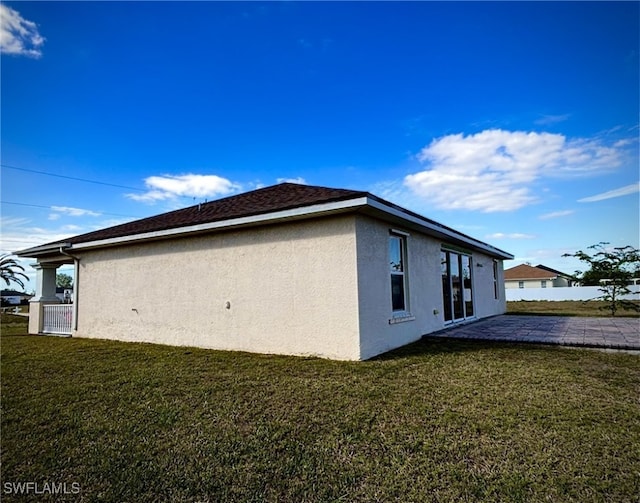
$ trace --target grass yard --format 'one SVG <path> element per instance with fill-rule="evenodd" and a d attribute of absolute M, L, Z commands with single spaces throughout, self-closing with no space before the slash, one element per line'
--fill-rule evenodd
<path fill-rule="evenodd" d="M 1 345 L 2 379 L 2 501 L 206 502 L 381 502 L 392 501 L 637 502 L 640 489 L 640 362 L 638 355 L 511 344 L 436 341 L 420 342 L 368 362 L 343 362 L 82 339 L 26 336 L 15 319 L 3 316 Z M 14 496 L 7 491 L 7 483 L 29 482 L 65 484 L 80 494 Z"/>
<path fill-rule="evenodd" d="M 567 316 L 610 317 L 610 312 L 607 308 L 607 303 L 600 301 L 509 301 L 507 304 L 507 314 L 526 315 L 544 315 Z M 616 317 L 640 317 L 640 313 L 632 310 L 620 310 L 616 313 Z"/>

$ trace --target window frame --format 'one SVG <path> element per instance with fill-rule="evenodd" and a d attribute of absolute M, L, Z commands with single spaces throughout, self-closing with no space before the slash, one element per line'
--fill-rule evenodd
<path fill-rule="evenodd" d="M 410 315 L 409 301 L 408 268 L 407 240 L 408 234 L 391 230 L 389 234 L 388 247 L 389 278 L 391 291 L 390 302 L 391 300 L 391 310 L 394 318 Z M 402 309 L 394 308 L 393 280 L 393 276 L 402 278 L 401 284 L 402 286 Z M 391 244 L 395 239 L 399 244 L 399 254 L 401 270 L 393 269 L 391 253 Z"/>
<path fill-rule="evenodd" d="M 443 307 L 444 311 L 443 315 L 445 324 L 451 324 L 460 323 L 468 320 L 477 319 L 476 309 L 475 282 L 475 259 L 472 252 L 446 244 L 442 244 L 440 254 L 440 266 L 442 282 Z M 467 269 L 469 274 L 468 278 L 463 277 L 465 269 Z M 465 289 L 465 281 L 469 282 L 470 288 Z M 470 295 L 468 299 L 464 296 L 467 289 Z M 458 309 L 460 316 L 456 316 L 456 309 Z M 456 298 L 456 285 L 458 285 L 458 290 Z"/>

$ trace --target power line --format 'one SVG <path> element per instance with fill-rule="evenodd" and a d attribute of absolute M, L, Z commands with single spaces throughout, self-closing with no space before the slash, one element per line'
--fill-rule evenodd
<path fill-rule="evenodd" d="M 150 189 L 145 189 L 137 187 L 133 187 L 110 183 L 101 181 L 63 175 L 25 168 L 18 167 L 5 164 L 0 164 L 0 167 L 10 169 L 26 172 L 43 175 L 88 183 L 105 186 L 118 188 L 141 192 L 145 192 Z M 176 193 L 175 197 L 192 200 L 195 201 L 197 197 L 188 195 L 177 195 Z"/>
<path fill-rule="evenodd" d="M 95 180 L 91 180 L 82 178 L 63 175 L 46 172 L 13 166 L 4 164 L 0 164 L 1 168 L 10 169 L 26 172 L 44 175 L 54 177 L 71 180 L 78 181 L 100 185 L 113 187 L 142 192 L 146 192 L 146 189 L 137 188 L 105 182 Z"/>
<path fill-rule="evenodd" d="M 0 204 L 20 206 L 37 208 L 46 209 L 53 211 L 63 212 L 60 210 L 56 210 L 56 208 L 68 208 L 68 207 L 57 205 L 48 206 L 31 204 L 15 202 L 4 201 L 0 201 Z M 101 215 L 114 216 L 130 218 L 144 218 L 139 216 L 128 215 L 113 213 L 104 212 L 100 211 L 86 210 L 87 211 L 91 211 L 94 213 L 98 213 Z"/>

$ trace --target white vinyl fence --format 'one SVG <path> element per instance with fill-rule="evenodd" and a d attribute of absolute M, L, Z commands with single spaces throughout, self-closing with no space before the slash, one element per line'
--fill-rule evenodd
<path fill-rule="evenodd" d="M 68 335 L 72 334 L 73 304 L 62 304 L 60 305 L 43 305 L 43 333 L 53 334 Z"/>
<path fill-rule="evenodd" d="M 522 300 L 529 301 L 542 300 L 553 301 L 576 300 L 590 300 L 603 295 L 598 286 L 591 286 L 587 287 L 565 287 L 531 288 L 506 289 L 506 301 L 518 301 Z M 640 285 L 628 286 L 633 293 L 622 298 L 628 300 L 640 300 Z"/>

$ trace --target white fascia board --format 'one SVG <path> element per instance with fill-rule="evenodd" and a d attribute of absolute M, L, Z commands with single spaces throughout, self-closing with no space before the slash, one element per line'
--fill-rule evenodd
<path fill-rule="evenodd" d="M 513 255 L 483 242 L 459 233 L 453 230 L 407 212 L 403 211 L 398 207 L 393 207 L 386 205 L 375 199 L 367 198 L 367 204 L 373 208 L 386 213 L 395 217 L 400 218 L 417 225 L 425 230 L 429 234 L 436 234 L 448 237 L 458 242 L 462 242 L 472 247 L 487 252 L 490 256 L 499 257 L 505 259 L 514 259 Z"/>
<path fill-rule="evenodd" d="M 59 252 L 60 248 L 66 249 L 72 246 L 68 243 L 60 242 L 58 243 L 48 244 L 34 247 L 16 252 L 15 255 L 22 257 L 36 257 L 40 255 L 48 255 L 54 252 Z"/>
<path fill-rule="evenodd" d="M 418 226 L 428 234 L 434 234 L 447 237 L 455 241 L 464 243 L 476 249 L 484 251 L 493 256 L 513 260 L 513 256 L 492 246 L 410 213 L 403 211 L 400 207 L 386 205 L 375 198 L 364 196 L 358 198 L 297 208 L 201 224 L 99 240 L 70 245 L 65 243 L 61 246 L 68 250 L 78 250 L 115 246 L 122 244 L 176 237 L 182 235 L 276 222 L 355 210 L 368 207 Z M 61 244 L 52 245 L 33 248 L 25 252 L 41 252 L 59 250 Z"/>
<path fill-rule="evenodd" d="M 244 226 L 274 222 L 310 216 L 318 216 L 322 214 L 354 210 L 367 204 L 367 197 L 363 197 L 349 200 L 315 205 L 232 219 L 170 229 L 87 242 L 72 245 L 72 250 L 78 250 L 111 246 L 134 242 L 174 237 L 181 235 Z"/>

